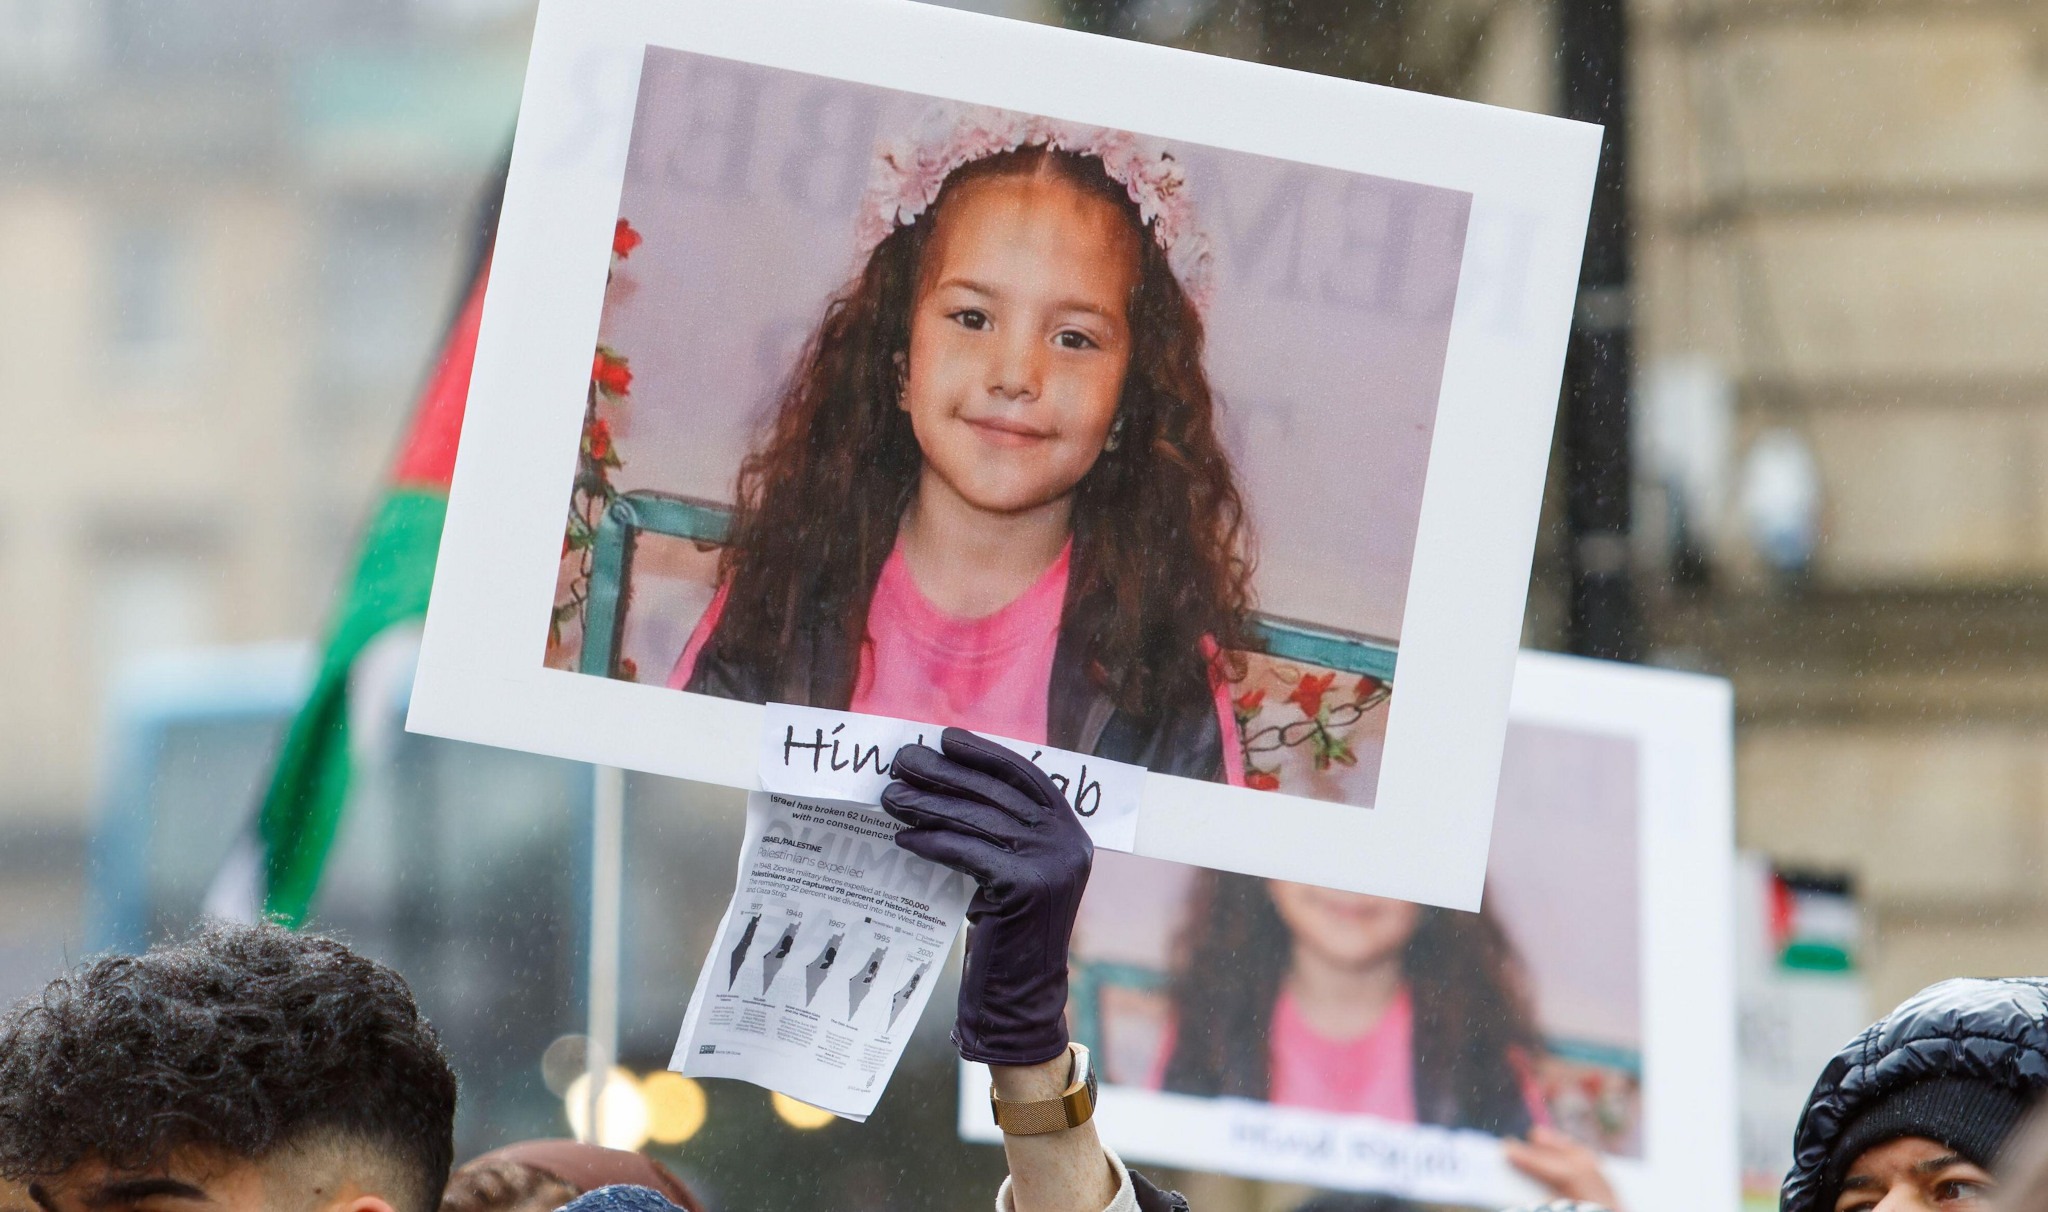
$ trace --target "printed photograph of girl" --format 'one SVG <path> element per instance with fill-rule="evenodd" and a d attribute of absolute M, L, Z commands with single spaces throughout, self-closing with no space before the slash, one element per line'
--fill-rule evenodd
<path fill-rule="evenodd" d="M 1643 1142 L 1639 756 L 1633 739 L 1515 722 L 1509 728 L 1484 911 L 1472 913 L 1101 852 L 1075 931 L 1070 1013 L 1075 1034 L 1094 1049 L 1105 1085 L 1208 1103 L 1242 1120 L 1246 1103 L 1522 1139 L 1536 1126 L 1558 1129 L 1605 1154 L 1639 1158 Z M 1159 1141 L 1112 1140 L 1132 1156 L 1158 1150 Z M 1257 1174 L 1260 1157 L 1215 1162 L 1216 1166 Z M 1149 1103 L 1131 1122 L 1170 1117 Z"/>
<path fill-rule="evenodd" d="M 1209 779 L 1224 773 L 1229 654 L 1244 646 L 1248 592 L 1239 491 L 1215 429 L 1197 308 L 1171 261 L 1186 220 L 1177 210 L 1178 164 L 1104 132 L 1077 133 L 991 111 L 970 112 L 901 170 L 883 205 L 898 216 L 809 340 L 768 434 L 742 464 L 719 592 L 671 674 L 670 686 L 747 701 L 780 700 L 960 726 Z M 1182 274 L 1206 270 L 1181 236 Z"/>
<path fill-rule="evenodd" d="M 1470 196 L 650 47 L 647 52 L 547 651 L 547 664 L 737 701 L 798 703 L 963 727 L 1201 779 L 1371 804 Z M 1322 640 L 1311 661 L 1285 645 L 1310 634 Z"/>
<path fill-rule="evenodd" d="M 1211 1097 L 1230 1096 L 1289 1106 L 1520 1137 L 1551 1118 L 1535 1079 L 1534 1064 L 1542 1052 L 1519 960 L 1495 918 L 1286 882 L 1204 871 L 1193 893 L 1184 962 L 1168 988 L 1174 1018 L 1152 1088 Z M 1267 1040 L 1266 1049 L 1244 1047 L 1245 1040 Z"/>

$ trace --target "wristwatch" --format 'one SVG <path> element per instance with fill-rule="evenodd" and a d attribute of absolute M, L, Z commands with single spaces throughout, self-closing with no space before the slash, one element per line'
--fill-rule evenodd
<path fill-rule="evenodd" d="M 1006 1101 L 998 1098 L 992 1085 L 990 1092 L 991 1109 L 997 1126 L 1008 1135 L 1035 1135 L 1066 1130 L 1088 1122 L 1095 1110 L 1098 1088 L 1097 1076 L 1092 1067 L 1089 1051 L 1083 1044 L 1070 1043 L 1071 1070 L 1067 1089 L 1057 1098 L 1029 1101 Z"/>

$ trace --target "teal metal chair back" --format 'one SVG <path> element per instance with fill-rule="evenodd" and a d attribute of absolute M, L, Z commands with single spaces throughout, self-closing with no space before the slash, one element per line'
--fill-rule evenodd
<path fill-rule="evenodd" d="M 620 494 L 601 517 L 593 549 L 593 563 L 587 595 L 580 671 L 610 677 L 616 669 L 635 539 L 646 533 L 714 545 L 725 543 L 730 531 L 730 511 L 721 505 L 664 493 L 637 491 Z M 1391 686 L 1395 675 L 1397 648 L 1388 642 L 1264 614 L 1254 616 L 1253 629 L 1266 655 L 1357 676 L 1369 676 Z"/>

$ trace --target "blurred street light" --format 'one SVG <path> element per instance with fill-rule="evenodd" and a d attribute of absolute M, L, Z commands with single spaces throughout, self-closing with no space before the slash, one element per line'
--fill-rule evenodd
<path fill-rule="evenodd" d="M 564 1096 L 564 1104 L 574 1139 L 623 1150 L 637 1150 L 650 1139 L 650 1110 L 639 1084 L 631 1072 L 615 1067 L 609 1071 L 596 1099 L 597 1123 L 594 1133 L 590 1121 L 589 1074 L 579 1075 L 569 1086 Z"/>
<path fill-rule="evenodd" d="M 558 1097 L 565 1096 L 570 1086 L 587 1069 L 588 1039 L 579 1032 L 559 1036 L 545 1050 L 540 1063 L 544 1083 L 550 1092 Z"/>
<path fill-rule="evenodd" d="M 654 1143 L 666 1145 L 682 1144 L 690 1139 L 702 1128 L 708 1116 L 708 1100 L 701 1083 L 677 1073 L 664 1071 L 647 1075 L 640 1083 L 640 1090 L 648 1109 L 648 1135 Z"/>
<path fill-rule="evenodd" d="M 801 1131 L 809 1131 L 824 1127 L 836 1118 L 832 1113 L 778 1092 L 772 1095 L 771 1102 L 776 1115 L 791 1127 Z"/>

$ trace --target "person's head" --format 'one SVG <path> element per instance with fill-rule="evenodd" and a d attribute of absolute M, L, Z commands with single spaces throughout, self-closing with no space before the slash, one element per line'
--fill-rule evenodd
<path fill-rule="evenodd" d="M 899 399 L 922 457 L 920 492 L 946 492 L 978 511 L 994 514 L 1028 513 L 1066 502 L 1111 443 L 1132 347 L 1129 306 L 1138 280 L 1141 233 L 1131 224 L 1128 200 L 1108 195 L 1079 171 L 1076 161 L 1038 148 L 963 169 L 935 212 L 915 283 Z"/>
<path fill-rule="evenodd" d="M 575 1184 L 533 1164 L 501 1159 L 478 1159 L 455 1169 L 443 1194 L 439 1212 L 553 1212 L 583 1193 Z"/>
<path fill-rule="evenodd" d="M 1516 1059 L 1534 1060 L 1541 1045 L 1523 992 L 1518 964 L 1506 937 L 1490 915 L 1467 913 L 1209 871 L 1201 877 L 1170 989 L 1177 1022 L 1176 1043 L 1165 1072 L 1165 1088 L 1186 1093 L 1264 1098 L 1270 1095 L 1269 1041 L 1274 1003 L 1298 961 L 1362 969 L 1396 960 L 1414 1011 L 1415 1098 L 1421 1121 L 1516 1136 L 1526 1129 L 1528 1118 Z"/>
<path fill-rule="evenodd" d="M 452 1161 L 456 1080 L 436 1037 L 400 976 L 329 938 L 267 926 L 216 925 L 140 956 L 107 957 L 57 979 L 0 1016 L 0 1177 L 28 1185 L 39 1207 L 65 1212 L 200 1212 L 433 1212 Z"/>
<path fill-rule="evenodd" d="M 1995 1166 L 2034 1099 L 2048 1086 L 2048 985 L 2032 980 L 1950 980 L 1925 989 L 1860 1034 L 1825 1067 L 1800 1118 L 1794 1142 L 1794 1164 L 1781 1190 L 1781 1212 L 1971 1212 L 1983 1205 L 1993 1189 Z"/>
<path fill-rule="evenodd" d="M 1925 1077 L 1875 1097 L 1850 1118 L 1833 1144 L 1824 1176 L 1834 1197 L 1817 1212 L 1978 1212 L 1994 1186 L 1992 1169 L 2028 1106 L 2024 1096 L 2010 1086 L 1961 1073 Z"/>
<path fill-rule="evenodd" d="M 1995 1184 L 1987 1162 L 1979 1162 L 1941 1141 L 1918 1135 L 1897 1136 L 1857 1153 L 1845 1168 L 1833 1212 L 1981 1212 Z"/>
<path fill-rule="evenodd" d="M 552 1212 L 587 1192 L 621 1186 L 649 1189 L 685 1212 L 702 1212 L 702 1205 L 691 1188 L 660 1162 L 642 1154 L 564 1139 L 528 1140 L 494 1150 L 464 1164 L 451 1175 L 441 1200 L 440 1212 Z"/>
<path fill-rule="evenodd" d="M 656 1191 L 642 1187 L 627 1185 L 614 1185 L 593 1190 L 582 1195 L 563 1207 L 559 1212 L 679 1212 L 678 1207 Z"/>
<path fill-rule="evenodd" d="M 1207 690 L 1201 641 L 1242 647 L 1249 596 L 1242 502 L 1220 438 L 1203 362 L 1203 320 L 1172 263 L 1158 217 L 1147 218 L 1100 156 L 1031 143 L 971 159 L 950 170 L 929 205 L 879 238 L 854 283 L 829 306 L 788 385 L 769 431 L 741 467 L 724 573 L 730 591 L 718 641 L 722 655 L 778 679 L 795 634 L 824 625 L 857 646 L 865 637 L 867 602 L 905 510 L 918 492 L 942 492 L 990 516 L 1059 510 L 1075 538 L 1068 606 L 1079 613 L 1089 671 L 1124 709 L 1148 715 L 1186 689 Z"/>

